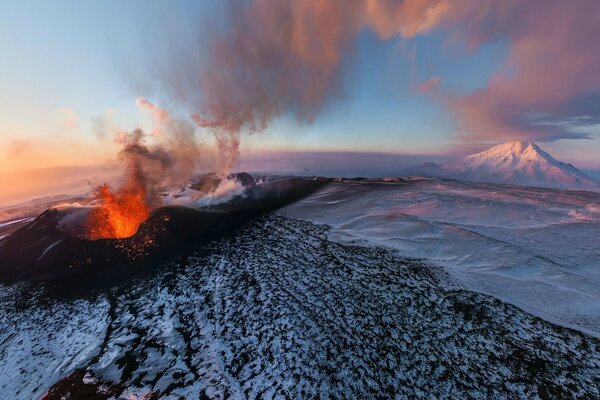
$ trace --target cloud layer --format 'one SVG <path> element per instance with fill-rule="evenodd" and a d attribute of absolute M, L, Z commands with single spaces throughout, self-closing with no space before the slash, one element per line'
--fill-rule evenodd
<path fill-rule="evenodd" d="M 237 154 L 240 133 L 263 131 L 275 116 L 292 111 L 300 121 L 312 122 L 325 104 L 340 93 L 341 73 L 352 60 L 351 54 L 358 35 L 363 29 L 372 29 L 383 40 L 401 37 L 407 39 L 435 31 L 464 41 L 473 51 L 488 42 L 502 38 L 508 42 L 509 55 L 485 87 L 467 95 L 443 93 L 443 97 L 457 117 L 464 139 L 501 140 L 512 138 L 550 140 L 587 137 L 580 125 L 596 123 L 600 118 L 600 109 L 586 106 L 585 99 L 597 99 L 600 92 L 600 3 L 596 0 L 478 0 L 335 0 L 323 1 L 301 0 L 254 0 L 232 3 L 229 21 L 221 26 L 207 24 L 202 36 L 210 45 L 185 50 L 188 54 L 173 57 L 175 68 L 163 75 L 166 91 L 188 106 L 196 124 L 213 132 L 225 157 L 223 164 L 227 170 Z M 416 86 L 415 90 L 439 94 L 443 89 L 443 76 Z"/>
<path fill-rule="evenodd" d="M 582 138 L 588 135 L 573 131 L 573 126 L 598 123 L 600 116 L 600 108 L 591 106 L 600 94 L 600 42 L 594 38 L 600 37 L 600 2 L 591 0 L 560 1 L 556 0 L 512 1 L 502 1 L 502 10 L 498 9 L 500 2 L 490 2 L 493 6 L 468 33 L 468 39 L 475 43 L 481 43 L 499 37 L 509 38 L 510 48 L 507 59 L 486 87 L 467 96 L 452 99 L 450 104 L 466 127 L 468 137 L 496 139 L 501 138 L 528 138 L 542 140 L 554 140 L 564 138 Z"/>

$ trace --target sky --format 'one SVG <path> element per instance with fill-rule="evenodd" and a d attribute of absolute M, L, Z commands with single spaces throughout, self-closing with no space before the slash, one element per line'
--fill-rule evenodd
<path fill-rule="evenodd" d="M 534 0 L 527 2 L 484 0 L 478 3 L 464 0 L 360 0 L 312 2 L 306 0 L 188 1 L 0 1 L 0 174 L 24 169 L 101 164 L 116 157 L 119 147 L 114 134 L 139 128 L 152 131 L 155 115 L 135 101 L 143 97 L 181 119 L 195 117 L 197 141 L 235 147 L 239 138 L 241 156 L 254 152 L 376 152 L 447 159 L 471 153 L 510 139 L 534 139 L 552 155 L 587 170 L 600 170 L 600 47 L 600 1 Z"/>

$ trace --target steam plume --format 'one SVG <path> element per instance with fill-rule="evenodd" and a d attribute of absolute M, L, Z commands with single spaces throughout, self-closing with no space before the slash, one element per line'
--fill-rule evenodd
<path fill-rule="evenodd" d="M 99 202 L 99 206 L 91 210 L 86 222 L 85 236 L 92 239 L 129 237 L 135 233 L 140 225 L 148 216 L 152 209 L 162 204 L 161 192 L 166 190 L 181 189 L 197 174 L 201 159 L 199 149 L 195 141 L 194 128 L 191 122 L 171 118 L 167 112 L 145 99 L 139 99 L 138 104 L 152 112 L 155 124 L 154 129 L 157 133 L 150 137 L 158 142 L 150 146 L 144 142 L 148 136 L 139 128 L 130 133 L 118 130 L 114 139 L 124 146 L 119 154 L 125 168 L 121 183 L 116 189 L 104 183 L 93 188 L 94 195 Z"/>
<path fill-rule="evenodd" d="M 163 75 L 165 90 L 187 106 L 197 126 L 213 132 L 220 153 L 219 170 L 225 175 L 232 166 L 239 151 L 240 134 L 263 131 L 274 117 L 292 111 L 300 121 L 313 122 L 326 102 L 340 93 L 340 74 L 361 30 L 372 29 L 383 40 L 400 37 L 409 39 L 436 30 L 445 30 L 465 41 L 471 49 L 501 37 L 508 39 L 509 57 L 486 87 L 468 95 L 444 94 L 448 104 L 464 125 L 469 138 L 527 137 L 547 140 L 580 137 L 562 124 L 562 120 L 583 115 L 575 106 L 584 94 L 600 97 L 600 50 L 594 37 L 600 36 L 600 2 L 593 0 L 577 0 L 570 2 L 555 0 L 332 0 L 324 1 L 302 0 L 252 0 L 231 3 L 229 18 L 224 28 L 208 24 L 201 37 L 209 43 L 208 48 L 196 47 L 168 58 L 172 63 Z M 417 91 L 434 92 L 439 90 L 440 77 L 424 85 L 414 86 Z M 600 121 L 599 110 L 587 110 L 585 114 L 596 124 Z"/>
<path fill-rule="evenodd" d="M 192 177 L 198 174 L 203 158 L 201 148 L 196 139 L 193 122 L 173 117 L 165 110 L 144 98 L 138 98 L 137 103 L 141 108 L 150 112 L 153 120 L 152 135 L 145 134 L 141 129 L 137 129 L 130 133 L 121 134 L 120 139 L 123 146 L 120 156 L 127 166 L 128 170 L 134 169 L 137 176 L 144 181 L 148 193 L 155 194 L 162 191 L 181 187 L 189 183 Z M 145 144 L 147 139 L 151 139 L 153 143 L 149 145 Z"/>

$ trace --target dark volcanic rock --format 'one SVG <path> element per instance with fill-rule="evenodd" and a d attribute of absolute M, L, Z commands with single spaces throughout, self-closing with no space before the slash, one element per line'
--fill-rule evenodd
<path fill-rule="evenodd" d="M 87 376 L 85 370 L 77 370 L 70 375 L 59 382 L 42 395 L 43 400 L 74 400 L 78 399 L 83 400 L 106 400 L 115 399 L 126 389 L 117 385 L 109 385 L 101 384 L 96 380 Z M 154 397 L 147 396 L 144 400 L 152 400 Z"/>
<path fill-rule="evenodd" d="M 48 210 L 28 224 L 22 227 L 0 242 L 0 282 L 13 282 L 20 279 L 91 275 L 109 270 L 115 274 L 121 269 L 131 272 L 131 267 L 142 267 L 149 264 L 156 265 L 169 259 L 184 251 L 193 249 L 241 226 L 262 213 L 290 203 L 322 186 L 323 181 L 299 179 L 280 180 L 254 188 L 251 196 L 240 197 L 231 202 L 213 207 L 209 210 L 200 210 L 177 206 L 169 206 L 156 209 L 131 238 L 88 240 L 66 232 L 61 227 L 61 221 L 75 213 L 80 213 L 81 209 Z M 252 178 L 239 173 L 246 180 Z"/>
<path fill-rule="evenodd" d="M 442 269 L 384 248 L 343 245 L 327 240 L 328 229 L 305 222 L 269 215 L 256 220 L 234 234 L 214 242 L 180 263 L 106 292 L 96 298 L 71 301 L 49 301 L 31 289 L 0 293 L 0 313 L 5 329 L 0 332 L 0 390 L 11 398 L 30 398 L 49 390 L 48 399 L 82 399 L 109 390 L 118 398 L 135 398 L 288 399 L 311 398 L 367 399 L 384 398 L 413 399 L 594 399 L 600 396 L 600 340 L 547 322 L 491 297 L 466 291 L 452 282 Z M 15 310 L 14 302 L 24 296 L 28 301 L 27 309 Z M 97 342 L 84 335 L 91 330 Z"/>

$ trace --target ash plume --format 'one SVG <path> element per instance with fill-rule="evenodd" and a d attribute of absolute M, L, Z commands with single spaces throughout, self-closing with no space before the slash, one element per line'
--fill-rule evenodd
<path fill-rule="evenodd" d="M 447 1 L 330 0 L 326 1 L 296 0 L 288 1 L 255 0 L 244 2 L 229 2 L 230 7 L 224 27 L 208 23 L 201 25 L 206 28 L 195 35 L 204 39 L 198 43 L 190 39 L 190 46 L 176 47 L 186 50 L 168 54 L 169 64 L 159 73 L 164 91 L 174 99 L 184 104 L 198 127 L 209 130 L 215 137 L 218 151 L 217 170 L 222 175 L 227 175 L 239 154 L 240 134 L 264 131 L 272 119 L 285 113 L 293 113 L 300 122 L 312 123 L 328 100 L 339 96 L 341 92 L 341 75 L 360 31 L 369 26 L 384 40 L 395 36 L 414 37 L 417 33 L 429 30 L 442 21 L 448 11 Z"/>
<path fill-rule="evenodd" d="M 226 175 L 239 153 L 240 134 L 263 131 L 273 118 L 286 113 L 293 113 L 299 121 L 311 123 L 326 103 L 341 93 L 340 76 L 351 60 L 350 54 L 361 31 L 370 28 L 383 40 L 398 38 L 410 39 L 437 30 L 443 30 L 472 49 L 499 38 L 508 39 L 509 57 L 485 87 L 469 94 L 445 93 L 441 96 L 465 129 L 467 139 L 516 137 L 543 140 L 579 137 L 564 126 L 564 120 L 581 117 L 583 112 L 572 109 L 582 96 L 598 94 L 600 83 L 600 52 L 593 38 L 599 35 L 600 2 L 593 0 L 559 1 L 547 0 L 333 0 L 323 1 L 301 0 L 250 0 L 229 2 L 227 19 L 220 25 L 203 22 L 201 30 L 182 43 L 166 58 L 170 62 L 160 72 L 163 89 L 175 100 L 185 105 L 198 127 L 209 130 L 215 136 L 219 153 L 219 170 Z M 443 91 L 443 76 L 425 86 L 415 86 L 416 90 L 433 93 Z M 600 118 L 596 109 L 589 117 L 595 124 Z M 547 116 L 540 120 L 535 115 Z"/>
<path fill-rule="evenodd" d="M 150 102 L 147 98 L 140 97 L 136 99 L 136 103 L 141 109 L 145 110 L 149 113 L 153 121 L 153 125 L 152 136 L 161 136 L 162 126 L 169 122 L 170 117 L 167 111 L 159 107 L 155 104 Z"/>
<path fill-rule="evenodd" d="M 149 195 L 154 196 L 163 191 L 181 188 L 190 182 L 193 177 L 198 174 L 203 162 L 203 154 L 201 146 L 196 139 L 194 126 L 192 122 L 172 117 L 168 112 L 144 98 L 140 98 L 136 101 L 141 107 L 150 111 L 153 118 L 153 128 L 151 134 L 147 134 L 139 128 L 129 133 L 121 131 L 114 138 L 124 146 L 118 155 L 125 165 L 127 176 L 132 177 L 137 181 L 142 181 L 146 191 Z M 152 140 L 153 144 L 146 144 L 147 140 Z M 154 197 L 153 202 L 158 201 Z"/>
<path fill-rule="evenodd" d="M 210 26 L 201 35 L 208 40 L 208 48 L 191 49 L 190 54 L 205 54 L 207 57 L 194 57 L 188 54 L 177 54 L 169 58 L 175 61 L 162 76 L 164 89 L 172 96 L 186 104 L 197 126 L 209 130 L 215 137 L 218 150 L 218 172 L 224 176 L 229 172 L 239 152 L 240 134 L 262 132 L 274 117 L 287 112 L 294 112 L 299 121 L 312 122 L 326 101 L 338 93 L 340 64 L 345 52 L 353 46 L 352 42 L 361 24 L 362 16 L 357 10 L 366 7 L 364 2 L 335 0 L 324 2 L 290 1 L 257 1 L 236 4 L 240 7 L 231 7 L 227 30 Z M 182 82 L 182 75 L 190 78 Z"/>
<path fill-rule="evenodd" d="M 62 222 L 62 229 L 71 232 L 80 232 L 79 236 L 92 240 L 111 238 L 126 238 L 136 233 L 139 227 L 148 217 L 152 210 L 163 204 L 162 191 L 182 190 L 198 172 L 201 159 L 200 149 L 195 140 L 194 127 L 191 122 L 173 118 L 164 110 L 145 99 L 138 99 L 138 105 L 152 112 L 154 124 L 153 134 L 149 135 L 137 128 L 133 132 L 117 131 L 114 139 L 123 146 L 118 155 L 124 164 L 124 172 L 119 186 L 112 187 L 105 183 L 93 187 L 92 192 L 98 204 L 87 213 L 77 213 L 79 225 L 70 220 Z M 146 144 L 146 139 L 152 139 L 154 143 L 150 145 Z M 78 217 L 85 216 L 85 221 Z"/>

